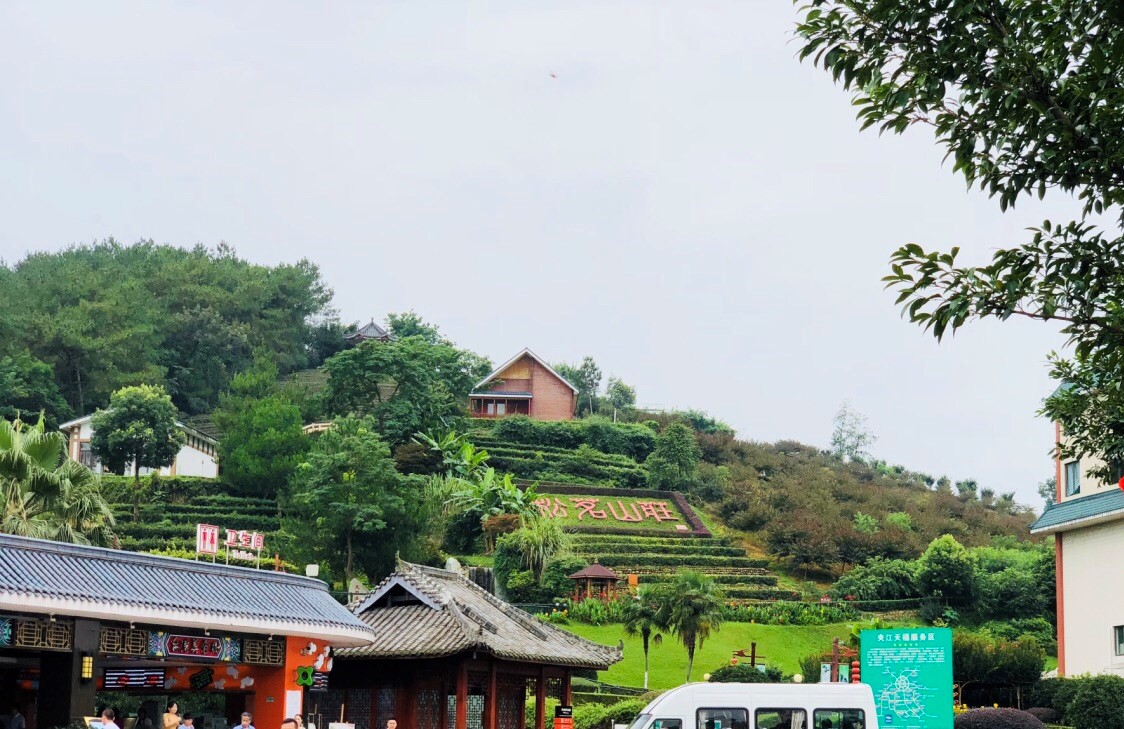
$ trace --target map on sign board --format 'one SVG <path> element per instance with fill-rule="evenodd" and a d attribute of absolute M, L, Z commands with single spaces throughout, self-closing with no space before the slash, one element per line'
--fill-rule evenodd
<path fill-rule="evenodd" d="M 899 628 L 890 630 L 864 630 L 861 634 L 860 662 L 862 682 L 871 686 L 878 713 L 878 726 L 891 729 L 951 729 L 953 722 L 952 634 L 949 628 Z"/>

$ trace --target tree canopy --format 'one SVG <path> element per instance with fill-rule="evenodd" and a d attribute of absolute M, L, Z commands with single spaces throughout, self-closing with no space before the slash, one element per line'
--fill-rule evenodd
<path fill-rule="evenodd" d="M 12 265 L 0 265 L 0 300 L 20 303 L 7 309 L 0 333 L 0 358 L 27 355 L 51 368 L 65 407 L 46 391 L 37 395 L 51 417 L 60 419 L 71 413 L 84 414 L 108 404 L 110 394 L 124 386 L 144 383 L 164 386 L 178 408 L 190 414 L 211 410 L 235 373 L 248 367 L 255 351 L 264 352 L 283 373 L 319 364 L 318 355 L 324 349 L 318 331 L 338 332 L 339 326 L 329 305 L 331 294 L 316 266 L 307 261 L 271 266 L 254 265 L 238 257 L 232 247 L 182 249 L 147 241 L 127 246 L 112 240 L 69 248 L 60 252 L 35 253 Z M 9 404 L 0 388 L 0 403 Z"/>
<path fill-rule="evenodd" d="M 1069 437 L 1061 447 L 1063 458 L 1095 454 L 1106 464 L 1093 474 L 1106 479 L 1124 455 L 1124 346 L 1124 242 L 1119 225 L 1102 231 L 1093 216 L 1124 204 L 1124 15 L 1118 3 L 1104 0 L 1064 3 L 958 0 L 936 4 L 897 0 L 871 4 L 862 0 L 813 0 L 802 7 L 798 28 L 802 58 L 810 57 L 853 93 L 861 126 L 899 133 L 919 124 L 932 129 L 956 173 L 998 200 L 1002 211 L 1024 198 L 1054 190 L 1074 195 L 1084 205 L 1077 220 L 1041 223 L 1025 243 L 999 248 L 985 266 L 961 266 L 957 246 L 940 253 L 909 242 L 893 253 L 886 285 L 896 291 L 905 316 L 940 338 L 974 319 L 1020 317 L 1061 323 L 1073 349 L 1073 359 L 1051 354 L 1053 377 L 1068 384 L 1046 401 L 1043 413 L 1062 423 Z"/>
<path fill-rule="evenodd" d="M 448 430 L 455 418 L 466 415 L 467 396 L 473 385 L 490 372 L 490 363 L 485 359 L 441 339 L 435 342 L 420 334 L 394 339 L 388 342 L 366 341 L 329 359 L 324 366 L 329 378 L 324 398 L 329 410 L 336 415 L 370 415 L 377 424 L 377 430 L 388 443 L 395 445 L 406 442 L 417 432 Z"/>

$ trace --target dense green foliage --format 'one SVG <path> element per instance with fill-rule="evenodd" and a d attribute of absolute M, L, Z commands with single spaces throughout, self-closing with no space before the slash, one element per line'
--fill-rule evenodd
<path fill-rule="evenodd" d="M 782 671 L 774 667 L 761 666 L 752 666 L 747 663 L 739 663 L 732 665 L 724 665 L 710 672 L 709 681 L 713 683 L 777 683 L 785 681 L 785 677 Z"/>
<path fill-rule="evenodd" d="M 55 426 L 69 418 L 72 412 L 68 403 L 63 398 L 55 381 L 53 368 L 24 351 L 0 357 L 0 418 L 13 420 L 21 416 L 28 418 L 38 413 L 45 413 L 49 419 L 49 424 Z"/>
<path fill-rule="evenodd" d="M 0 523 L 0 532 L 75 543 L 90 543 L 105 546 L 113 542 L 114 518 L 100 491 L 97 477 L 86 467 L 67 458 L 65 439 L 60 432 L 46 431 L 43 419 L 32 428 L 19 421 L 0 420 L 0 494 L 4 509 Z"/>
<path fill-rule="evenodd" d="M 448 429 L 456 419 L 465 415 L 467 396 L 473 385 L 490 370 L 489 362 L 444 340 L 432 341 L 423 336 L 415 335 L 384 342 L 370 340 L 335 355 L 323 365 L 329 377 L 323 399 L 329 412 L 336 415 L 367 415 L 374 419 L 378 433 L 392 446 L 407 442 L 417 432 Z"/>
<path fill-rule="evenodd" d="M 258 360 L 251 369 L 234 377 L 229 390 L 221 395 L 219 408 L 213 414 L 214 424 L 223 434 L 218 453 L 224 479 L 242 494 L 275 496 L 282 491 L 309 447 L 310 440 L 303 434 L 300 408 L 288 393 L 277 386 L 277 368 L 268 360 Z"/>
<path fill-rule="evenodd" d="M 1114 464 L 1124 459 L 1124 396 L 1119 385 L 1124 379 L 1124 313 L 1118 304 L 1124 296 L 1124 240 L 1118 228 L 1105 234 L 1092 217 L 1124 202 L 1124 115 L 1118 92 L 1124 83 L 1124 32 L 1118 3 L 1101 0 L 1068 3 L 956 0 L 936 4 L 897 0 L 873 4 L 860 0 L 814 0 L 801 8 L 801 58 L 811 56 L 852 92 L 862 125 L 901 133 L 921 122 L 927 123 L 965 181 L 998 198 L 1002 210 L 1024 198 L 1055 189 L 1074 195 L 1085 204 L 1078 219 L 1065 223 L 1044 222 L 1024 245 L 996 250 L 987 266 L 959 266 L 957 247 L 943 254 L 910 242 L 894 253 L 886 284 L 898 291 L 904 314 L 939 338 L 973 319 L 1022 317 L 1061 323 L 1073 346 L 1074 360 L 1052 355 L 1052 377 L 1070 385 L 1047 400 L 1044 412 L 1064 425 L 1068 438 L 1062 457 L 1094 454 L 1104 462 L 1095 475 L 1108 480 Z"/>
<path fill-rule="evenodd" d="M 1007 685 L 1029 685 L 1039 680 L 1045 666 L 1046 654 L 1044 649 L 1033 637 L 1027 636 L 1018 640 L 1010 641 L 957 630 L 953 637 L 953 668 L 954 680 L 962 686 L 971 683 Z"/>
<path fill-rule="evenodd" d="M 684 424 L 676 422 L 670 424 L 663 429 L 657 438 L 656 447 L 644 462 L 650 473 L 649 479 L 652 486 L 661 489 L 675 489 L 684 490 L 693 482 L 700 457 L 700 450 L 693 431 Z"/>
<path fill-rule="evenodd" d="M 334 574 L 343 575 L 348 582 L 355 574 L 380 575 L 389 573 L 398 552 L 408 553 L 423 532 L 426 514 L 418 483 L 396 472 L 388 446 L 377 436 L 377 422 L 370 418 L 347 417 L 334 422 L 333 427 L 320 435 L 298 470 L 288 499 L 295 523 L 290 531 L 307 539 L 307 546 L 318 559 L 330 565 Z"/>
<path fill-rule="evenodd" d="M 118 474 L 130 469 L 134 476 L 134 521 L 141 496 L 140 468 L 157 469 L 171 465 L 186 440 L 186 436 L 177 424 L 175 409 L 170 398 L 159 386 L 140 385 L 123 388 L 112 395 L 108 409 L 97 412 L 92 418 L 91 425 L 94 431 L 90 443 L 91 449 L 107 470 Z"/>
<path fill-rule="evenodd" d="M 144 241 L 128 247 L 111 240 L 98 244 L 72 247 L 58 253 L 35 253 L 14 264 L 0 267 L 0 299 L 21 304 L 7 310 L 0 332 L 0 357 L 28 354 L 50 367 L 67 408 L 60 408 L 49 391 L 40 393 L 36 402 L 56 421 L 70 414 L 84 414 L 107 405 L 110 394 L 124 386 L 144 383 L 164 386 L 178 408 L 191 414 L 210 410 L 235 373 L 247 367 L 254 351 L 264 352 L 283 373 L 318 364 L 312 345 L 321 326 L 337 327 L 328 308 L 331 295 L 314 265 L 306 261 L 272 267 L 249 264 L 228 247 L 183 249 Z M 0 389 L 0 403 L 10 404 Z"/>
<path fill-rule="evenodd" d="M 594 417 L 568 421 L 536 421 L 524 416 L 513 416 L 494 423 L 491 427 L 489 435 L 498 441 L 505 441 L 527 446 L 568 449 L 576 449 L 583 445 L 605 454 L 618 454 L 639 461 L 643 460 L 654 450 L 656 443 L 656 433 L 649 427 L 636 423 L 614 423 L 606 418 Z M 486 427 L 485 423 L 480 423 L 481 428 Z"/>

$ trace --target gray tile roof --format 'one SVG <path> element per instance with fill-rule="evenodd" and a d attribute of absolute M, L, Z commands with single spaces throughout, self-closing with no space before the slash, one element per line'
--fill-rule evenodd
<path fill-rule="evenodd" d="M 1047 533 L 1060 531 L 1094 522 L 1106 521 L 1115 517 L 1124 517 L 1124 490 L 1114 488 L 1093 495 L 1068 499 L 1062 502 L 1048 505 L 1041 517 L 1031 526 L 1031 533 Z"/>
<path fill-rule="evenodd" d="M 309 578 L 260 570 L 5 535 L 0 535 L 0 609 L 187 627 L 217 627 L 234 631 L 319 638 L 335 645 L 365 645 L 375 638 L 373 632 L 333 598 L 323 582 Z"/>
<path fill-rule="evenodd" d="M 380 636 L 377 642 L 366 647 L 343 649 L 338 654 L 341 659 L 362 658 L 415 658 L 425 656 L 446 656 L 469 650 L 481 650 L 503 659 L 575 667 L 604 669 L 621 659 L 621 649 L 597 644 L 539 620 L 497 598 L 457 573 L 402 562 L 397 571 L 375 589 L 355 610 L 361 619 Z M 394 604 L 388 597 L 411 597 L 409 604 Z"/>

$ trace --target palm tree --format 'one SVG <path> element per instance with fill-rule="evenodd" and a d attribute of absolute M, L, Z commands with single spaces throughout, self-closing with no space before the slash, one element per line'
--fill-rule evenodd
<path fill-rule="evenodd" d="M 107 545 L 112 543 L 114 520 L 111 509 L 102 496 L 97 476 L 86 467 L 67 458 L 65 437 L 60 433 L 45 431 L 45 420 L 41 417 L 37 426 L 29 427 L 19 419 L 13 422 L 0 420 L 0 495 L 4 508 L 0 524 L 0 533 L 48 539 L 73 543 Z"/>
<path fill-rule="evenodd" d="M 719 629 L 721 622 L 722 592 L 713 579 L 698 573 L 685 571 L 678 574 L 661 600 L 660 618 L 678 637 L 688 651 L 688 660 L 686 681 L 690 682 L 695 652 L 711 634 Z"/>
<path fill-rule="evenodd" d="M 626 603 L 624 613 L 624 633 L 628 636 L 641 635 L 644 657 L 644 678 L 643 689 L 649 689 L 649 646 L 652 641 L 658 646 L 662 641 L 662 635 L 656 631 L 668 629 L 661 619 L 660 602 L 663 596 L 661 591 L 653 585 L 641 585 L 634 599 Z"/>

